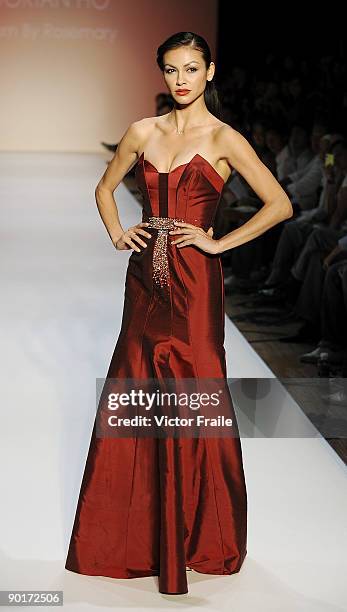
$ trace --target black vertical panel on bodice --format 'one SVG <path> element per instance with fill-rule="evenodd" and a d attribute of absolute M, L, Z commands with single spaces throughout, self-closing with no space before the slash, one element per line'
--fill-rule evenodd
<path fill-rule="evenodd" d="M 159 177 L 159 216 L 164 217 L 168 217 L 168 173 L 160 172 L 162 173 L 158 173 Z"/>

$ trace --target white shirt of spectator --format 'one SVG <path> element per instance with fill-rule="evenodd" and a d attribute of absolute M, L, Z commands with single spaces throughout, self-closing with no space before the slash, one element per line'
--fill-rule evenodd
<path fill-rule="evenodd" d="M 323 162 L 317 153 L 311 160 L 302 170 L 299 170 L 289 175 L 289 176 L 292 181 L 287 187 L 288 192 L 293 196 L 293 200 L 298 203 L 302 210 L 313 209 L 317 204 L 317 191 L 321 184 L 323 175 Z"/>

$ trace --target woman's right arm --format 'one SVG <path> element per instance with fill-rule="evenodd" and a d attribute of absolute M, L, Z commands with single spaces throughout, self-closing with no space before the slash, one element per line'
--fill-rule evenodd
<path fill-rule="evenodd" d="M 143 246 L 147 245 L 139 238 L 138 233 L 151 238 L 151 234 L 140 228 L 146 224 L 139 224 L 125 231 L 122 227 L 119 218 L 117 207 L 113 193 L 137 159 L 137 151 L 141 147 L 143 136 L 143 129 L 141 125 L 141 121 L 136 121 L 129 126 L 118 144 L 117 149 L 105 172 L 98 183 L 95 189 L 95 197 L 99 213 L 110 237 L 114 245 L 120 249 L 124 249 L 135 248 L 138 252 L 139 250 L 135 243 L 137 242 Z"/>

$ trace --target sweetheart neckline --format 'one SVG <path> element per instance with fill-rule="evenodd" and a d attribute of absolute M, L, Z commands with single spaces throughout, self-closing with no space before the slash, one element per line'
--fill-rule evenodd
<path fill-rule="evenodd" d="M 226 182 L 222 176 L 219 173 L 206 158 L 204 158 L 201 154 L 197 153 L 187 162 L 179 165 L 167 172 L 162 172 L 158 171 L 155 165 L 144 157 L 144 153 L 143 151 L 137 161 L 137 165 L 143 157 L 143 161 L 151 165 L 155 170 L 159 174 L 165 174 L 169 175 L 174 172 L 178 169 L 184 166 L 189 166 L 193 161 L 196 157 L 200 157 L 209 167 L 216 175 L 222 183 L 223 187 L 226 183 Z"/>

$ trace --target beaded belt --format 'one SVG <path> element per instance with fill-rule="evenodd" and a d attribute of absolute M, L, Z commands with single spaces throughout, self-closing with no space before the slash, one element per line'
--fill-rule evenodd
<path fill-rule="evenodd" d="M 167 247 L 168 231 L 176 228 L 173 221 L 184 221 L 184 219 L 165 217 L 149 217 L 149 223 L 148 228 L 159 229 L 155 242 L 153 253 L 153 279 L 155 283 L 161 287 L 165 285 L 169 285 L 169 268 L 167 254 Z"/>

